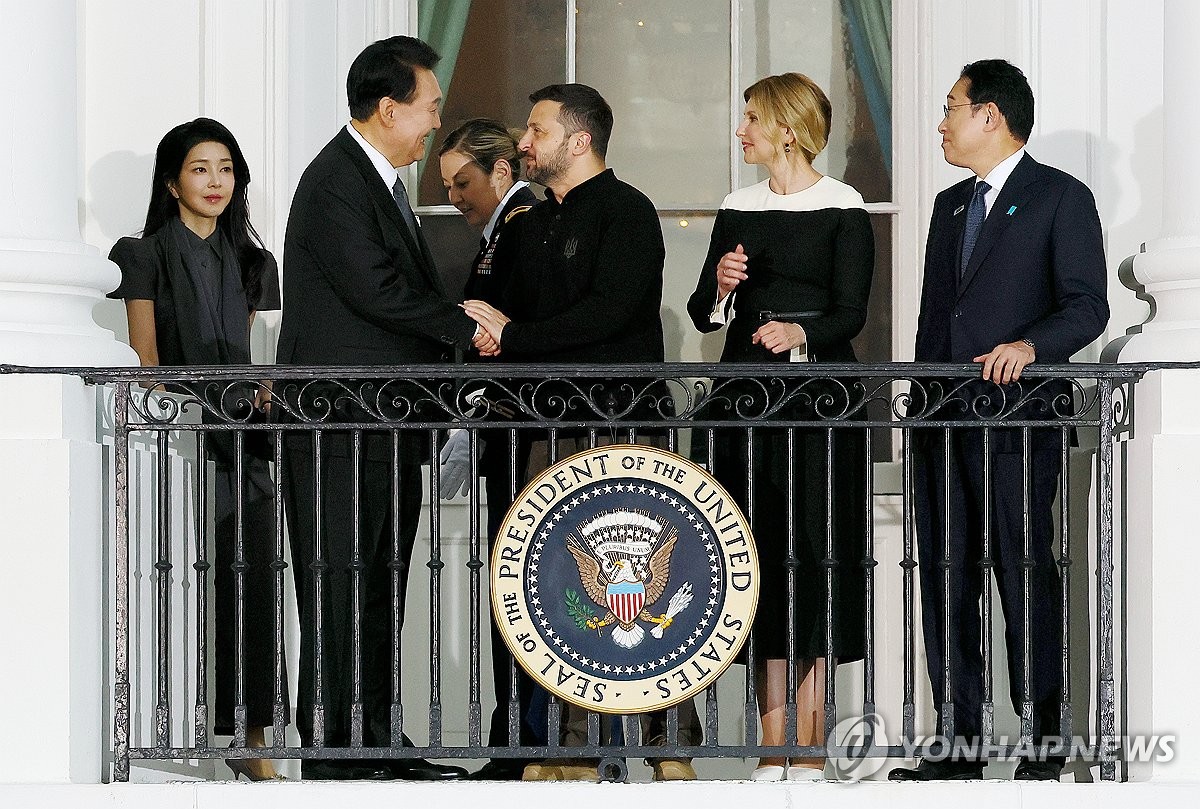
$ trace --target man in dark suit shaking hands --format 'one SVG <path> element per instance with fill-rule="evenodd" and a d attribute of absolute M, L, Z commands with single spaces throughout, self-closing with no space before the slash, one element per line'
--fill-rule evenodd
<path fill-rule="evenodd" d="M 440 58 L 425 42 L 398 35 L 369 45 L 350 66 L 346 87 L 351 119 L 304 171 L 293 199 L 285 242 L 284 308 L 278 353 L 279 363 L 307 365 L 382 365 L 449 361 L 452 349 L 475 345 L 484 354 L 496 352 L 496 344 L 447 296 L 397 170 L 424 157 L 426 139 L 440 124 L 441 91 L 432 69 Z M 284 446 L 285 499 L 298 597 L 301 639 L 297 724 L 304 746 L 346 747 L 354 743 L 351 716 L 362 711 L 362 745 L 387 747 L 391 741 L 393 638 L 399 639 L 407 574 L 422 500 L 420 464 L 424 451 L 419 438 L 400 439 L 396 492 L 393 488 L 392 444 L 387 432 L 363 432 L 357 452 L 348 431 L 325 432 L 318 452 L 311 432 L 289 433 Z M 437 766 L 419 759 L 304 760 L 303 777 L 323 779 L 372 778 L 444 779 L 466 774 L 461 768 Z M 330 422 L 369 420 L 332 386 L 300 388 L 300 406 L 315 415 L 326 401 L 335 408 Z M 397 596 L 398 618 L 393 621 L 393 595 Z M 393 570 L 400 571 L 393 594 Z"/>
<path fill-rule="evenodd" d="M 1034 161 L 1024 150 L 1034 122 L 1034 98 L 1023 72 L 1001 59 L 969 63 L 948 94 L 940 131 L 945 160 L 974 174 L 937 195 L 928 236 L 915 359 L 928 362 L 980 363 L 982 380 L 959 393 L 969 399 L 1008 385 L 1007 396 L 1029 392 L 1018 380 L 1031 362 L 1063 363 L 1101 334 L 1109 316 L 1101 225 L 1092 194 L 1077 178 Z M 1004 613 L 1013 705 L 1020 714 L 1027 693 L 1032 706 L 1033 741 L 1058 734 L 1061 692 L 1061 583 L 1053 552 L 1052 508 L 1061 471 L 1061 432 L 1032 429 L 1027 457 L 1019 429 L 992 429 L 986 454 L 981 429 L 951 430 L 948 475 L 941 431 L 917 437 L 914 456 L 914 495 L 927 663 L 941 731 L 950 714 L 955 740 L 977 742 L 982 728 L 983 672 L 980 603 L 983 581 L 983 523 L 989 513 L 991 555 Z M 892 770 L 892 780 L 980 779 L 985 761 L 970 756 L 923 760 L 918 768 Z M 1025 780 L 1058 779 L 1063 759 L 1030 757 L 1019 762 L 1015 777 Z M 1025 594 L 1022 575 L 1026 544 L 1025 471 L 1028 475 L 1029 593 Z M 1024 649 L 1025 626 L 1030 627 L 1030 667 L 1026 683 Z M 1047 401 L 1061 389 L 1053 384 L 1034 394 Z M 945 587 L 943 561 L 949 557 L 949 588 Z M 1027 594 L 1031 613 L 1026 621 L 1023 604 Z"/>

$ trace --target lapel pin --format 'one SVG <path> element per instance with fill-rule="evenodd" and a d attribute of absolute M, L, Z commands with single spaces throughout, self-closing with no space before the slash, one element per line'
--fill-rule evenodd
<path fill-rule="evenodd" d="M 1006 215 L 1011 216 L 1015 213 L 1017 209 L 1017 205 L 1012 205 L 1008 210 L 1006 214 Z"/>
<path fill-rule="evenodd" d="M 952 216 L 957 216 L 965 210 L 966 205 L 961 205 L 953 212 Z"/>

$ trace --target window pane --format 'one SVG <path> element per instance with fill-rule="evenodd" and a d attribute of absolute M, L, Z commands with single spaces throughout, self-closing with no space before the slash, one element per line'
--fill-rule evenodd
<path fill-rule="evenodd" d="M 578 0 L 576 73 L 578 81 L 596 87 L 614 108 L 615 124 L 607 161 L 617 174 L 647 194 L 659 208 L 716 207 L 729 190 L 730 115 L 729 104 L 729 5 L 719 0 Z"/>
<path fill-rule="evenodd" d="M 443 55 L 436 70 L 445 98 L 442 114 L 443 136 L 469 118 L 490 117 L 523 129 L 529 113 L 528 94 L 545 85 L 566 80 L 566 4 L 560 0 L 421 0 L 418 7 L 420 35 Z M 419 205 L 439 205 L 447 203 L 436 159 L 429 159 L 420 166 Z M 430 155 L 436 156 L 441 137 L 437 135 Z"/>
<path fill-rule="evenodd" d="M 744 88 L 763 76 L 792 71 L 805 73 L 822 87 L 832 103 L 833 116 L 829 145 L 815 163 L 817 170 L 853 185 L 868 202 L 891 202 L 891 0 L 745 0 L 741 1 L 740 72 Z M 757 166 L 741 166 L 739 186 L 751 184 L 767 177 Z"/>

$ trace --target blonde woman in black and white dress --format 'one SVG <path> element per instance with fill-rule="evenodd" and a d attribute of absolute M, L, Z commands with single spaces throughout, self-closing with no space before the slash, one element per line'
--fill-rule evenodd
<path fill-rule="evenodd" d="M 728 194 L 715 220 L 709 251 L 687 309 L 700 332 L 726 329 L 722 362 L 808 361 L 855 362 L 851 341 L 865 325 L 875 246 L 862 196 L 850 186 L 817 172 L 811 164 L 828 140 L 832 107 L 822 90 L 805 75 L 789 73 L 760 80 L 745 91 L 745 114 L 737 131 L 746 163 L 766 167 L 770 179 Z M 795 429 L 795 454 L 789 461 L 785 428 L 758 428 L 753 443 L 753 529 L 761 565 L 759 607 L 754 627 L 755 671 L 763 746 L 786 744 L 789 462 L 795 483 L 792 500 L 796 564 L 794 640 L 798 746 L 823 745 L 826 664 L 862 659 L 864 631 L 865 442 L 863 430 L 834 429 L 832 487 L 827 486 L 826 429 Z M 747 444 L 743 430 L 718 431 L 712 470 L 745 510 L 749 506 Z M 764 758 L 754 773 L 754 780 L 805 780 L 822 778 L 823 758 Z M 781 418 L 820 420 L 813 404 L 820 393 L 829 393 L 835 402 L 848 400 L 843 388 L 856 380 L 812 383 L 805 388 L 814 394 L 784 408 Z M 826 522 L 832 512 L 834 566 L 832 649 L 826 647 Z M 826 507 L 830 487 L 833 508 Z"/>

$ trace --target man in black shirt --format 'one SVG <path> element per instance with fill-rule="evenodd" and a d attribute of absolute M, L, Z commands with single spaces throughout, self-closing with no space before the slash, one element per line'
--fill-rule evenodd
<path fill-rule="evenodd" d="M 548 188 L 547 199 L 521 217 L 513 254 L 495 258 L 513 262 L 502 312 L 480 301 L 467 301 L 463 307 L 501 345 L 504 356 L 513 361 L 595 364 L 619 362 L 663 362 L 665 353 L 660 315 L 665 247 L 654 203 L 634 187 L 617 179 L 604 162 L 613 122 L 612 109 L 595 89 L 581 84 L 550 85 L 529 96 L 534 105 L 521 144 L 527 178 Z M 597 779 L 596 761 L 577 759 L 529 765 L 525 780 Z M 679 704 L 678 745 L 700 745 L 703 735 L 693 702 Z M 586 391 L 600 391 L 596 406 L 622 411 L 629 386 L 575 382 Z M 587 712 L 569 705 L 563 739 L 566 746 L 587 745 Z M 696 777 L 688 760 L 651 759 L 655 780 L 682 780 Z M 665 744 L 665 711 L 642 715 L 643 744 Z M 547 441 L 534 441 L 527 472 L 531 478 L 550 464 Z M 588 438 L 560 438 L 556 447 L 558 459 L 588 448 Z M 643 436 L 640 443 L 661 443 L 661 436 Z"/>

